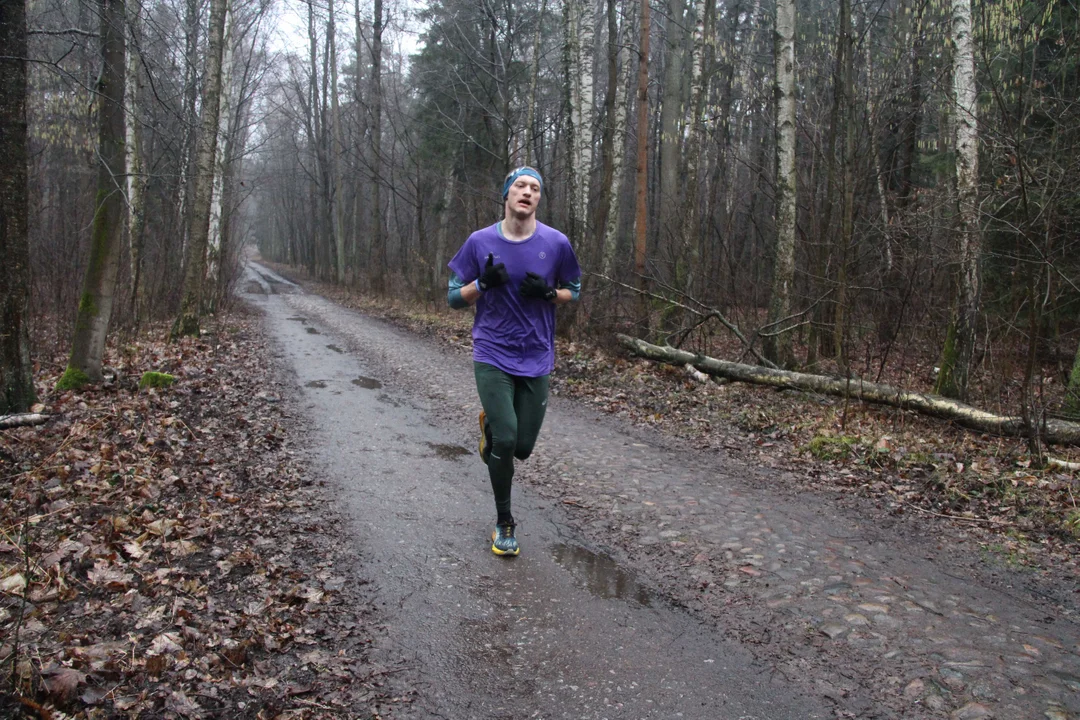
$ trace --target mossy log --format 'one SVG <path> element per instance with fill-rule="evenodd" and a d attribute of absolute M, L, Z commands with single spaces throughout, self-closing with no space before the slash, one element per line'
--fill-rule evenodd
<path fill-rule="evenodd" d="M 997 415 L 939 395 L 915 392 L 858 379 L 849 380 L 729 362 L 668 347 L 657 346 L 619 333 L 617 340 L 638 356 L 678 366 L 689 364 L 702 372 L 732 380 L 844 397 L 911 410 L 952 421 L 966 428 L 997 435 L 1028 437 L 1030 429 L 1021 417 Z M 1080 445 L 1080 423 L 1047 418 L 1041 429 L 1042 438 L 1049 443 L 1063 445 Z"/>

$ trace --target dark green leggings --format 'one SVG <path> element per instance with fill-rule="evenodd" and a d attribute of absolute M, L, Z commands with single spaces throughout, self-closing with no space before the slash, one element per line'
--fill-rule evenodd
<path fill-rule="evenodd" d="M 478 392 L 491 433 L 491 449 L 488 461 L 489 474 L 495 500 L 499 521 L 508 521 L 511 517 L 511 487 L 514 474 L 514 458 L 521 460 L 528 458 L 532 452 L 545 416 L 549 384 L 549 375 L 533 378 L 511 375 L 489 364 L 474 361 L 474 372 Z"/>

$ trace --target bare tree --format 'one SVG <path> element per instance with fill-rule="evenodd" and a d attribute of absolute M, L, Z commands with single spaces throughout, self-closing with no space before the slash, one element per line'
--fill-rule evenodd
<path fill-rule="evenodd" d="M 383 4 L 382 0 L 374 0 L 371 55 L 372 62 L 371 79 L 371 151 L 372 181 L 371 225 L 372 240 L 368 271 L 374 289 L 379 293 L 385 290 L 385 277 L 388 270 L 387 243 L 382 211 L 381 185 L 383 181 L 382 162 L 382 64 Z"/>
<path fill-rule="evenodd" d="M 777 0 L 774 47 L 776 82 L 776 230 L 774 276 L 768 318 L 767 332 L 763 346 L 765 357 L 778 365 L 789 367 L 794 364 L 791 333 L 783 325 L 790 312 L 790 297 L 794 275 L 794 262 L 796 235 L 796 165 L 795 161 L 796 117 L 795 88 L 795 0 Z"/>
<path fill-rule="evenodd" d="M 0 414 L 26 412 L 35 400 L 28 330 L 29 274 L 27 155 L 27 118 L 26 111 L 27 89 L 27 32 L 25 0 L 12 0 L 0 4 L 0 47 L 5 48 L 4 57 L 0 58 L 0 159 L 5 169 L 0 175 L 0 257 L 4 258 L 5 269 L 0 274 Z"/>
<path fill-rule="evenodd" d="M 173 338 L 199 335 L 206 265 L 212 194 L 214 179 L 220 103 L 222 87 L 222 65 L 228 0 L 211 0 L 205 81 L 196 150 L 196 173 L 190 237 L 187 245 L 182 302 L 171 332 Z"/>
<path fill-rule="evenodd" d="M 140 42 L 142 17 L 142 0 L 127 0 L 127 54 L 125 92 L 127 147 L 127 225 L 130 271 L 130 301 L 134 323 L 138 325 L 140 318 L 140 300 L 142 248 L 144 237 L 145 199 L 146 178 L 143 168 L 142 132 L 140 126 L 140 99 L 139 95 L 141 74 Z"/>
<path fill-rule="evenodd" d="M 977 203 L 978 163 L 978 138 L 976 108 L 977 95 L 972 28 L 971 0 L 953 0 L 951 4 L 951 34 L 953 42 L 953 84 L 956 107 L 955 122 L 955 151 L 956 216 L 954 230 L 959 265 L 956 278 L 956 295 L 953 314 L 939 372 L 937 390 L 942 396 L 967 399 L 969 378 L 974 354 L 980 295 L 981 236 Z"/>
<path fill-rule="evenodd" d="M 645 298 L 645 271 L 647 244 L 647 228 L 648 126 L 648 66 L 650 27 L 650 15 L 649 0 L 641 0 L 637 103 L 638 107 L 636 131 L 637 135 L 635 237 L 635 270 L 638 276 L 640 295 L 639 321 L 645 328 L 649 326 L 648 308 Z"/>
<path fill-rule="evenodd" d="M 99 128 L 97 190 L 94 216 L 91 228 L 90 255 L 79 300 L 71 354 L 67 368 L 57 385 L 61 389 L 74 389 L 102 380 L 102 362 L 115 295 L 123 235 L 122 217 L 126 167 L 125 132 L 125 35 L 126 21 L 124 0 L 100 0 L 101 24 L 100 29 L 102 67 L 97 86 L 98 122 Z"/>

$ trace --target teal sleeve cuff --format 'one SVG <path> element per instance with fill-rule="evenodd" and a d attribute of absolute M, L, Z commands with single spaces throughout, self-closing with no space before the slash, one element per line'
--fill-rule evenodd
<path fill-rule="evenodd" d="M 466 308 L 470 305 L 462 298 L 461 291 L 465 284 L 455 273 L 451 273 L 448 285 L 448 292 L 447 297 L 449 306 L 454 309 L 462 309 Z"/>
<path fill-rule="evenodd" d="M 576 279 L 577 280 L 560 282 L 558 286 L 560 289 L 564 288 L 570 290 L 572 295 L 572 301 L 578 301 L 580 296 L 581 284 L 580 278 Z"/>

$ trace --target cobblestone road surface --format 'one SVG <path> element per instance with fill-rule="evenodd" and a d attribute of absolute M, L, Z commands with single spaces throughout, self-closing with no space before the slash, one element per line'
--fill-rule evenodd
<path fill-rule="evenodd" d="M 963 541 L 918 536 L 918 523 L 884 527 L 869 515 L 839 508 L 828 497 L 791 491 L 777 471 L 747 467 L 719 453 L 702 454 L 575 403 L 553 398 L 534 458 L 523 465 L 514 492 L 532 493 L 558 507 L 593 545 L 695 615 L 713 621 L 727 636 L 738 639 L 786 680 L 833 702 L 838 717 L 881 718 L 1015 718 L 1080 719 L 1080 632 L 1076 578 L 1060 580 L 1055 602 L 1030 591 L 1023 573 L 1001 568 L 988 570 L 976 550 Z M 327 326 L 353 351 L 387 372 L 384 380 L 425 396 L 449 424 L 457 426 L 462 446 L 473 447 L 472 430 L 478 410 L 469 355 L 401 331 L 370 333 L 370 322 L 315 295 L 291 295 L 286 299 L 293 309 Z M 477 460 L 477 483 L 484 478 Z M 520 519 L 527 534 L 529 518 Z"/>

